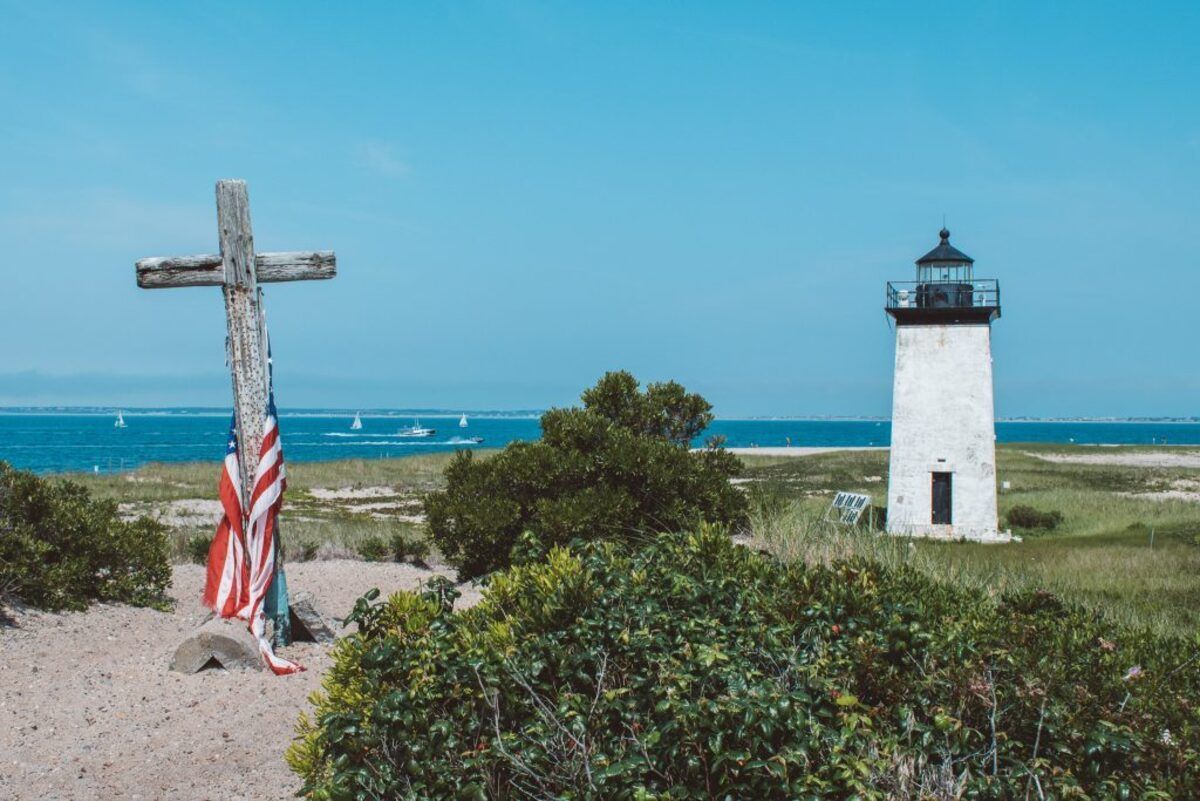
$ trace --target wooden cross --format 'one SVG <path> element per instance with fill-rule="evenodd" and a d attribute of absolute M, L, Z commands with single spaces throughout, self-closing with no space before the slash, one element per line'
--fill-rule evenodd
<path fill-rule="evenodd" d="M 242 507 L 248 511 L 262 438 L 268 391 L 267 345 L 260 284 L 265 283 L 333 278 L 336 274 L 336 260 L 333 251 L 254 253 L 247 188 L 244 180 L 220 180 L 215 187 L 219 232 L 220 254 L 179 257 L 155 257 L 139 260 L 136 264 L 137 286 L 148 289 L 199 286 L 221 286 L 224 295 L 242 485 Z"/>
<path fill-rule="evenodd" d="M 261 283 L 334 278 L 336 271 L 336 259 L 332 251 L 255 253 L 246 183 L 241 180 L 220 180 L 216 186 L 220 254 L 183 257 L 153 257 L 136 262 L 137 286 L 150 289 L 189 286 L 221 286 L 224 296 L 228 336 L 228 352 L 233 388 L 240 472 L 242 508 L 248 512 L 263 434 L 270 379 Z M 277 559 L 275 576 L 267 606 L 274 619 L 274 639 L 276 646 L 290 643 L 289 601 L 282 575 L 282 559 Z"/>

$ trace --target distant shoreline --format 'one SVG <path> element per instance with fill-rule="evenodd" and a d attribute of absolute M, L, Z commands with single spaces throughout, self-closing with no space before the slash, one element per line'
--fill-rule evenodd
<path fill-rule="evenodd" d="M 457 419 L 465 413 L 469 418 L 482 419 L 537 420 L 543 413 L 535 412 L 420 410 L 301 410 L 293 411 L 279 409 L 280 418 L 353 418 L 356 414 L 365 419 L 421 418 L 438 419 Z M 119 411 L 126 417 L 229 417 L 232 409 L 141 409 L 129 407 L 31 408 L 0 408 L 0 416 L 49 416 L 112 417 Z"/>
<path fill-rule="evenodd" d="M 384 409 L 327 409 L 302 408 L 294 410 L 280 409 L 280 416 L 287 418 L 342 417 L 351 418 L 357 414 L 366 419 L 380 419 L 422 417 L 433 419 L 451 419 L 466 414 L 468 418 L 489 419 L 539 419 L 545 410 L 518 410 Z M 113 416 L 119 409 L 125 416 L 140 417 L 227 417 L 231 411 L 227 408 L 205 407 L 143 407 L 52 406 L 48 407 L 0 407 L 0 416 Z M 997 418 L 996 422 L 1006 424 L 1155 424 L 1200 425 L 1200 417 L 1139 417 L 1034 417 Z M 833 422 L 890 423 L 890 418 L 881 417 L 825 416 L 717 416 L 715 420 L 731 422 Z"/>

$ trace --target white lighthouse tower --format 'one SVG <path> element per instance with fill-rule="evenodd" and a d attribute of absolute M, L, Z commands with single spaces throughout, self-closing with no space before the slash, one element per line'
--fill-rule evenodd
<path fill-rule="evenodd" d="M 998 531 L 991 335 L 991 322 L 1001 316 L 998 281 L 973 277 L 973 260 L 950 244 L 950 231 L 941 229 L 939 245 L 917 261 L 916 281 L 888 283 L 886 309 L 897 325 L 887 515 L 887 531 L 893 534 L 971 541 L 1005 541 L 1010 537 Z"/>

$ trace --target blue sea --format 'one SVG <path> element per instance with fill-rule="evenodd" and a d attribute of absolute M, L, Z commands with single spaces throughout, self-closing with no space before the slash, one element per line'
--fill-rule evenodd
<path fill-rule="evenodd" d="M 217 461 L 222 457 L 229 424 L 229 415 L 209 413 L 126 413 L 126 428 L 115 428 L 112 415 L 55 413 L 0 414 L 0 459 L 20 468 L 43 472 L 84 471 L 110 472 L 134 468 L 148 462 Z M 292 415 L 283 412 L 280 421 L 286 457 L 292 462 L 358 458 L 387 458 L 468 448 L 497 448 L 516 440 L 535 440 L 541 435 L 536 417 L 472 415 L 467 428 L 460 428 L 458 417 L 422 416 L 421 424 L 437 431 L 429 439 L 408 439 L 397 436 L 397 431 L 414 423 L 413 418 L 395 414 L 362 416 L 363 429 L 350 431 L 353 414 L 335 413 Z M 720 419 L 697 442 L 698 446 L 710 434 L 723 435 L 729 447 L 745 447 L 802 446 L 887 446 L 891 427 L 887 421 L 860 420 Z M 1200 445 L 1200 422 L 1087 422 L 1015 421 L 996 424 L 998 442 L 1102 444 L 1155 444 Z M 469 437 L 483 437 L 483 444 L 470 443 Z"/>

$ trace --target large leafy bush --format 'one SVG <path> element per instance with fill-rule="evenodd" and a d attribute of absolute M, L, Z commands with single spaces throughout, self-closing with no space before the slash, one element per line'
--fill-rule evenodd
<path fill-rule="evenodd" d="M 115 502 L 92 499 L 85 487 L 71 482 L 48 481 L 0 462 L 0 595 L 15 597 L 32 606 L 53 610 L 86 608 L 91 601 L 114 601 L 140 605 L 161 606 L 166 603 L 165 591 L 171 579 L 166 530 L 160 523 L 144 518 L 129 523 L 118 518 Z"/>
<path fill-rule="evenodd" d="M 720 530 L 663 536 L 641 549 L 610 541 L 551 551 L 547 558 L 495 575 L 478 607 L 451 613 L 452 588 L 440 583 L 422 595 L 402 593 L 374 606 L 363 598 L 352 615 L 361 631 L 339 643 L 312 721 L 304 718 L 288 759 L 312 799 L 498 799 L 1139 798 L 1200 798 L 1200 667 L 1195 643 L 1114 628 L 1044 593 L 994 600 L 978 592 L 941 585 L 908 568 L 891 571 L 861 560 L 819 567 L 780 563 L 734 544 Z"/>
<path fill-rule="evenodd" d="M 712 420 L 710 405 L 675 382 L 649 385 L 643 392 L 630 373 L 609 373 L 582 395 L 583 408 L 549 410 L 541 419 L 543 436 L 539 442 L 510 444 L 500 454 L 480 460 L 461 452 L 446 470 L 447 487 L 425 499 L 431 536 L 443 555 L 459 568 L 461 578 L 472 578 L 508 565 L 523 533 L 531 530 L 542 544 L 552 546 L 590 538 L 644 538 L 651 533 L 683 530 L 705 521 L 736 525 L 746 516 L 746 499 L 728 480 L 740 471 L 740 461 L 721 449 L 689 452 L 689 444 Z"/>

